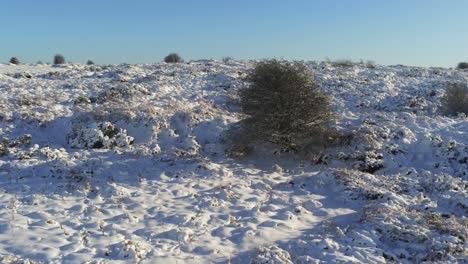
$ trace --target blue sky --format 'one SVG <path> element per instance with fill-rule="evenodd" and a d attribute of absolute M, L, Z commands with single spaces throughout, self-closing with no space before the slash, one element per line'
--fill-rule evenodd
<path fill-rule="evenodd" d="M 14 55 L 24 62 L 51 61 L 55 53 L 62 53 L 69 61 L 82 62 L 91 59 L 98 63 L 151 63 L 161 61 L 164 56 L 173 51 L 178 53 L 187 60 L 228 56 L 240 59 L 279 58 L 303 60 L 345 59 L 358 60 L 373 60 L 380 64 L 396 64 L 451 67 L 462 61 L 468 61 L 468 1 L 462 0 L 165 0 L 0 0 L 0 61 L 4 62 Z"/>

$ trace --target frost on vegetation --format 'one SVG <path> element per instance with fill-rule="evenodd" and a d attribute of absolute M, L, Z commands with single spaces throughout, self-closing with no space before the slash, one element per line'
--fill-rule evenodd
<path fill-rule="evenodd" d="M 105 122 L 82 124 L 84 123 L 77 123 L 73 124 L 73 128 L 72 132 L 68 136 L 68 142 L 71 147 L 81 149 L 91 149 L 102 148 L 111 149 L 115 147 L 123 147 L 130 146 L 133 142 L 134 138 L 128 135 L 125 129 L 118 128 L 110 122 Z"/>

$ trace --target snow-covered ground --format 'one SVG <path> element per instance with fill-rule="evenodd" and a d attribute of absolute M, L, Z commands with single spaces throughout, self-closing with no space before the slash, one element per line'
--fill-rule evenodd
<path fill-rule="evenodd" d="M 267 148 L 239 160 L 225 158 L 224 152 L 224 133 L 239 120 L 238 89 L 245 85 L 245 75 L 253 69 L 250 62 L 200 61 L 182 64 L 94 66 L 72 65 L 57 67 L 45 65 L 0 65 L 0 152 L 0 259 L 5 263 L 318 263 L 450 262 L 468 262 L 468 117 L 447 117 L 440 114 L 440 99 L 448 82 L 468 82 L 468 71 L 437 68 L 391 67 L 359 65 L 351 67 L 334 67 L 331 63 L 309 62 L 310 66 L 323 90 L 334 97 L 336 110 L 342 117 L 335 125 L 342 131 L 353 135 L 349 144 L 324 150 L 307 158 L 300 158 L 290 154 L 275 154 Z"/>

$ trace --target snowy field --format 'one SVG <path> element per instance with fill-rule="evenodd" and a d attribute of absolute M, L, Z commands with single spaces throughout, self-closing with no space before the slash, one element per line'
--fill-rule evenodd
<path fill-rule="evenodd" d="M 105 66 L 68 65 L 57 67 L 45 65 L 0 65 L 0 140 L 0 223 L 0 260 L 4 263 L 327 263 L 416 263 L 423 262 L 466 263 L 468 259 L 468 120 L 467 116 L 447 117 L 440 113 L 440 99 L 448 82 L 468 82 L 468 71 L 450 69 L 356 65 L 352 67 L 334 67 L 332 63 L 310 62 L 310 67 L 324 91 L 333 96 L 336 110 L 342 117 L 334 126 L 353 135 L 351 143 L 302 158 L 289 154 L 276 154 L 268 147 L 238 161 L 224 156 L 224 136 L 227 129 L 240 120 L 238 89 L 246 85 L 245 78 L 254 65 L 247 62 L 198 61 L 184 64 L 127 65 Z"/>

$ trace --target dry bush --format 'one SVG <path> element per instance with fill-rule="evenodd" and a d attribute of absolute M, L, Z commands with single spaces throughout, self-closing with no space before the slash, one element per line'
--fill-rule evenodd
<path fill-rule="evenodd" d="M 462 113 L 468 114 L 468 85 L 465 83 L 450 83 L 447 87 L 445 93 L 441 100 L 443 109 L 445 114 L 452 115 L 456 115 Z"/>
<path fill-rule="evenodd" d="M 282 151 L 297 150 L 316 141 L 320 141 L 329 130 L 326 125 L 337 117 L 331 110 L 331 98 L 319 90 L 319 86 L 315 80 L 308 66 L 302 63 L 273 60 L 266 60 L 256 64 L 255 69 L 248 78 L 250 85 L 240 90 L 240 97 L 242 112 L 245 116 L 237 130 L 232 132 L 231 136 L 235 138 L 228 147 L 228 151 L 232 151 L 237 155 L 243 154 L 257 142 L 270 142 L 279 146 Z"/>

